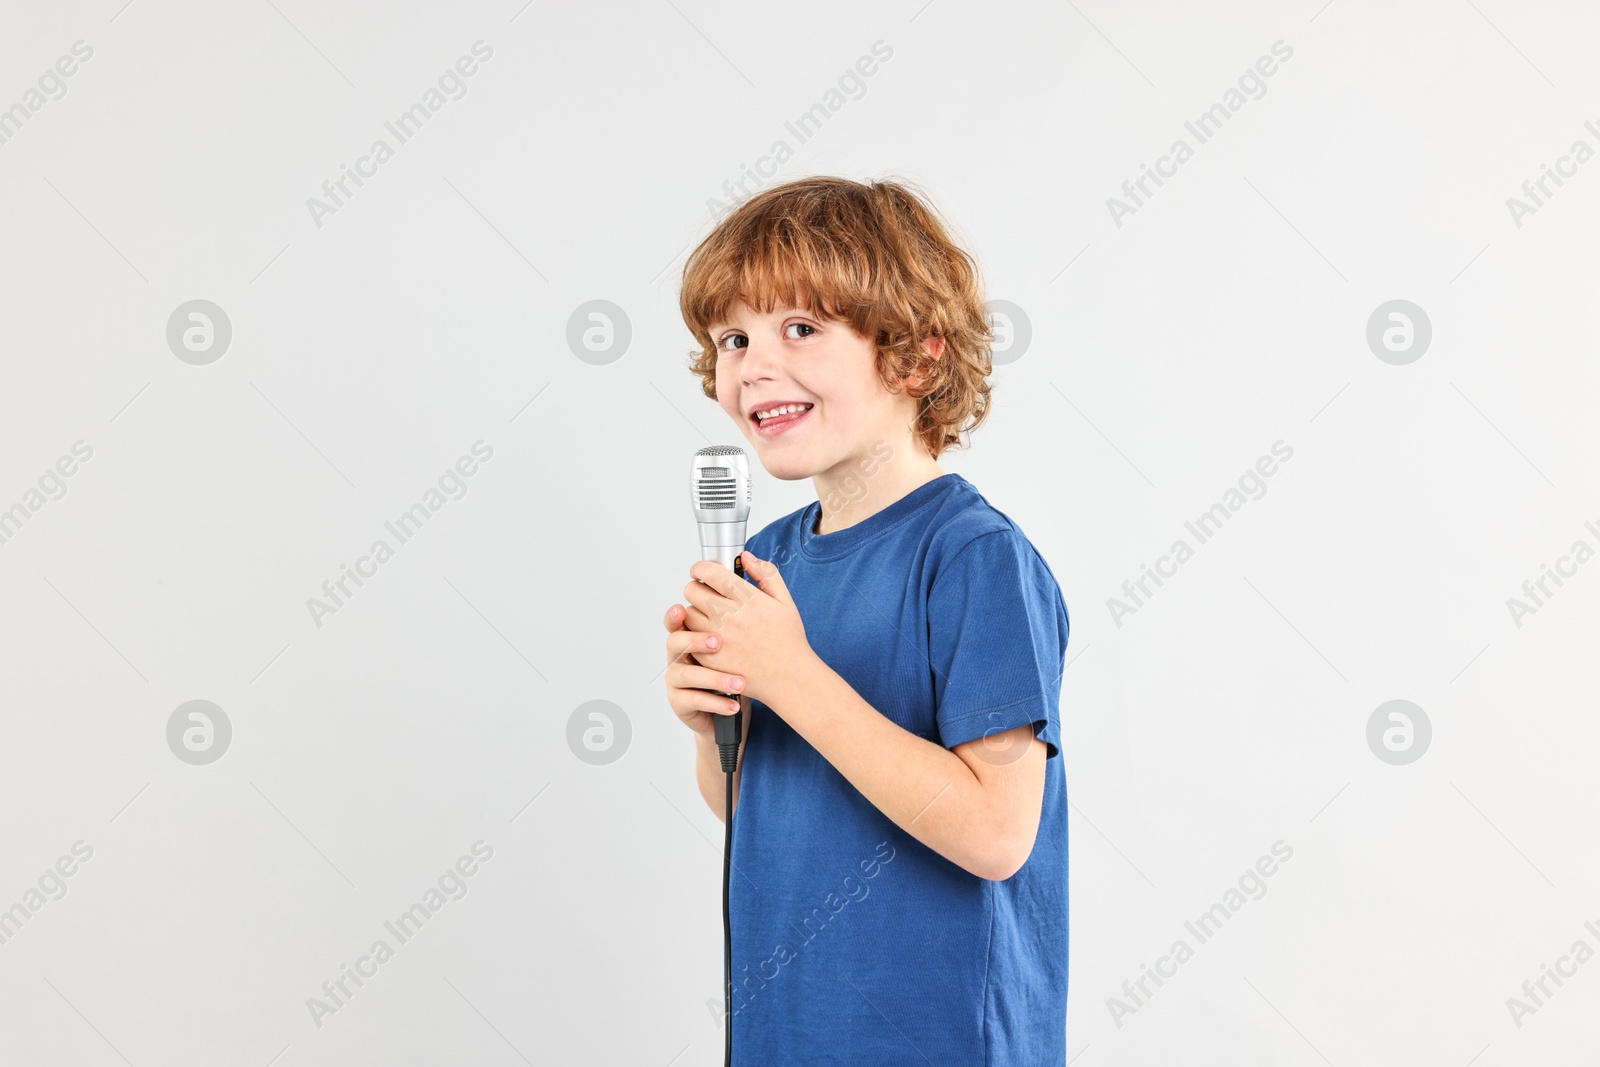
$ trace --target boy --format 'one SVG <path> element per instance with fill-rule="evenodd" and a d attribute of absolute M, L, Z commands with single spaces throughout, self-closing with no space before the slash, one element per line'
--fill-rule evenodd
<path fill-rule="evenodd" d="M 819 500 L 768 525 L 748 540 L 744 578 L 713 562 L 694 563 L 683 604 L 666 611 L 669 704 L 696 736 L 698 788 L 722 819 L 726 781 L 713 742 L 713 714 L 743 714 L 729 906 L 733 957 L 734 1062 L 748 1066 L 941 1064 L 1058 1067 L 1064 1063 L 1068 949 L 1067 804 L 1057 703 L 1068 635 L 1067 612 L 1052 572 L 1015 524 L 936 458 L 988 412 L 991 337 L 975 267 L 930 209 L 901 184 L 812 177 L 765 190 L 742 205 L 700 244 L 685 266 L 680 309 L 701 347 L 691 366 L 775 478 L 812 478 Z"/>

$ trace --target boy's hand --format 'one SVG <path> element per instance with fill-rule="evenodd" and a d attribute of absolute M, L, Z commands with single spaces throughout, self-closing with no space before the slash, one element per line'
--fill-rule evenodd
<path fill-rule="evenodd" d="M 695 658 L 708 669 L 745 678 L 744 694 L 768 704 L 782 680 L 782 674 L 815 657 L 798 610 L 775 564 L 745 552 L 742 557 L 745 570 L 760 584 L 757 588 L 719 563 L 699 560 L 690 567 L 691 580 L 683 592 L 690 605 L 686 619 L 687 628 L 698 633 L 719 635 L 721 647 L 714 651 L 695 650 Z"/>
<path fill-rule="evenodd" d="M 665 676 L 670 706 L 683 723 L 708 740 L 714 740 L 714 715 L 741 712 L 738 701 L 728 699 L 723 693 L 741 693 L 744 680 L 699 664 L 696 653 L 703 657 L 720 642 L 719 636 L 691 632 L 684 628 L 685 608 L 674 603 L 667 611 L 663 621 L 668 632 L 666 647 L 669 664 Z"/>

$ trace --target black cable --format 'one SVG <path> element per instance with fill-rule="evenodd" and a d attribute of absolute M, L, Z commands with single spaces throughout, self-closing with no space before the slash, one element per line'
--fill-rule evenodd
<path fill-rule="evenodd" d="M 726 774 L 725 839 L 722 904 L 725 945 L 725 1067 L 731 1067 L 732 1045 L 732 1010 L 731 929 L 729 903 L 729 884 L 731 860 L 734 774 L 730 771 Z"/>
<path fill-rule="evenodd" d="M 732 1067 L 732 1036 L 733 1032 L 731 926 L 729 900 L 734 804 L 734 775 L 737 770 L 742 730 L 743 703 L 732 715 L 715 715 L 714 736 L 726 779 L 724 867 L 723 872 L 722 897 L 725 952 L 725 1067 Z M 733 570 L 739 577 L 744 575 L 742 555 L 735 558 Z M 735 694 L 722 694 L 739 704 L 740 698 Z"/>

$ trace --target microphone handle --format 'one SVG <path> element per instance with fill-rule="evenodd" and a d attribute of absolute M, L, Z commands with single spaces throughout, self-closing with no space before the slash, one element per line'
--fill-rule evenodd
<path fill-rule="evenodd" d="M 745 546 L 742 541 L 736 544 L 720 544 L 708 545 L 702 544 L 702 560 L 717 562 L 741 577 L 745 573 L 742 564 L 742 555 Z"/>

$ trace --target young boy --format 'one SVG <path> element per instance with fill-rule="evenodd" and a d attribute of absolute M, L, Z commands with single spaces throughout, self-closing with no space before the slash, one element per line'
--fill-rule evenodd
<path fill-rule="evenodd" d="M 725 779 L 713 740 L 713 714 L 744 715 L 730 886 L 735 1062 L 749 1066 L 942 1064 L 1059 1067 L 1064 1063 L 1068 961 L 1067 796 L 1059 748 L 1059 696 L 1069 617 L 1052 572 L 1015 523 L 936 459 L 988 412 L 991 338 L 976 268 L 927 206 L 901 184 L 812 177 L 776 187 L 750 198 L 701 243 L 685 266 L 680 309 L 701 347 L 691 365 L 772 476 L 813 481 L 818 501 L 768 524 L 748 541 L 743 578 L 714 562 L 694 563 L 685 597 L 666 612 L 669 704 L 696 736 L 698 785 L 709 807 L 724 819 Z"/>

